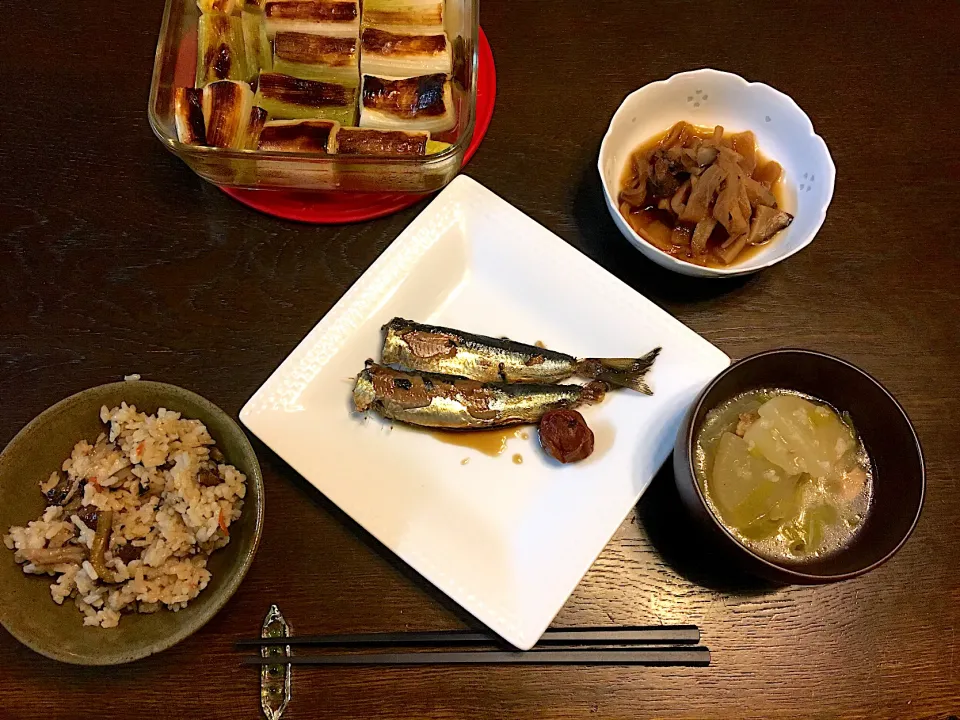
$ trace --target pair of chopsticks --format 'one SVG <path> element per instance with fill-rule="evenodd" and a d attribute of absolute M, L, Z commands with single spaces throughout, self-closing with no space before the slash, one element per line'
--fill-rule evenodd
<path fill-rule="evenodd" d="M 476 665 L 480 664 L 593 665 L 704 666 L 710 663 L 710 649 L 699 645 L 700 633 L 696 626 L 675 626 L 557 629 L 547 630 L 533 650 L 513 651 L 496 648 L 502 642 L 486 634 L 463 631 L 413 632 L 242 639 L 236 643 L 238 647 L 351 648 L 360 650 L 352 653 L 297 655 L 264 657 L 258 656 L 245 657 L 242 662 L 248 665 Z M 372 648 L 413 648 L 472 647 L 493 646 L 487 649 L 461 650 L 435 650 L 392 652 L 364 652 Z"/>

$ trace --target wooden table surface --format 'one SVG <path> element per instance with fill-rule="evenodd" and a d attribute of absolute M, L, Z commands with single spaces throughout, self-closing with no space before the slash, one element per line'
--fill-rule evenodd
<path fill-rule="evenodd" d="M 296 672 L 289 718 L 370 718 L 779 717 L 946 718 L 960 713 L 960 491 L 957 487 L 960 407 L 960 235 L 957 224 L 960 194 L 958 3 L 788 0 L 777 3 L 694 3 L 675 0 L 483 0 L 481 19 L 495 53 L 499 86 L 493 125 L 467 172 L 736 358 L 767 348 L 799 345 L 841 355 L 879 377 L 909 411 L 927 455 L 928 497 L 917 531 L 895 559 L 866 577 L 831 586 L 770 588 L 732 574 L 690 541 L 669 472 L 662 472 L 558 615 L 555 625 L 698 623 L 715 659 L 707 669 L 482 667 L 471 669 L 315 669 Z M 0 54 L 7 89 L 0 112 L 0 442 L 5 443 L 36 414 L 68 394 L 133 372 L 196 390 L 233 414 L 426 203 L 384 220 L 341 227 L 310 227 L 259 216 L 202 182 L 155 140 L 146 121 L 147 92 L 163 3 L 8 3 Z M 604 208 L 595 167 L 598 145 L 611 115 L 628 91 L 676 72 L 708 65 L 784 90 L 812 117 L 839 169 L 834 200 L 816 243 L 790 261 L 743 281 L 705 282 L 682 278 L 650 264 L 620 236 Z M 259 710 L 256 673 L 238 666 L 232 640 L 255 632 L 270 602 L 279 602 L 299 633 L 459 628 L 464 620 L 448 603 L 303 484 L 286 464 L 255 440 L 266 480 L 267 523 L 258 558 L 238 593 L 208 626 L 167 653 L 111 670 L 64 666 L 34 654 L 0 630 L 0 717 L 255 718 Z"/>

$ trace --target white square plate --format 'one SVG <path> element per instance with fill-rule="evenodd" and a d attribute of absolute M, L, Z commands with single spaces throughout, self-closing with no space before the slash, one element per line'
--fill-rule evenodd
<path fill-rule="evenodd" d="M 540 225 L 468 177 L 459 176 L 415 219 L 307 336 L 241 410 L 240 420 L 319 490 L 412 567 L 513 645 L 525 650 L 534 645 L 670 454 L 681 417 L 700 389 L 730 362 L 726 355 Z M 395 316 L 528 342 L 543 340 L 548 347 L 581 357 L 636 357 L 659 345 L 664 348 L 649 377 L 655 394 L 651 397 L 625 390 L 611 392 L 601 404 L 581 410 L 596 436 L 596 450 L 588 460 L 563 466 L 547 458 L 537 444 L 535 428 L 527 440 L 513 439 L 505 454 L 495 458 L 439 441 L 431 435 L 352 412 L 352 378 L 369 358 L 380 359 L 381 326 Z M 522 465 L 510 461 L 513 454 L 522 455 Z"/>

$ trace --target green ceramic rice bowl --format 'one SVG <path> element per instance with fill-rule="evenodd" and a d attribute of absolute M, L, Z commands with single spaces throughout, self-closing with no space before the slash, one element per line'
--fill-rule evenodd
<path fill-rule="evenodd" d="M 60 468 L 80 439 L 92 444 L 106 428 L 100 417 L 101 407 L 114 408 L 123 402 L 151 415 L 162 407 L 203 423 L 228 463 L 246 476 L 246 491 L 240 516 L 229 524 L 229 544 L 212 552 L 206 566 L 211 574 L 208 585 L 184 607 L 175 612 L 164 608 L 149 614 L 124 612 L 116 628 L 82 624 L 85 619 L 71 598 L 58 605 L 51 597 L 51 583 L 56 579 L 48 575 L 27 575 L 14 559 L 14 552 L 0 544 L 0 623 L 23 644 L 48 657 L 65 662 L 86 665 L 109 665 L 134 661 L 170 647 L 199 629 L 219 611 L 239 586 L 255 556 L 263 525 L 263 485 L 258 461 L 243 431 L 227 414 L 199 395 L 172 385 L 145 381 L 128 381 L 94 387 L 67 398 L 42 413 L 18 433 L 0 455 L 0 536 L 6 535 L 12 526 L 24 526 L 40 517 L 48 504 L 37 485 Z"/>

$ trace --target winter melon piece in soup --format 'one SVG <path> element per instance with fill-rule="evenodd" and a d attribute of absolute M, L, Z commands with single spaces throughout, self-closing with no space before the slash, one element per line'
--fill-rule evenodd
<path fill-rule="evenodd" d="M 785 522 L 796 516 L 800 503 L 798 476 L 792 476 L 761 455 L 751 452 L 747 442 L 733 433 L 725 432 L 720 438 L 712 472 L 707 482 L 707 489 L 723 521 L 748 537 L 759 539 L 775 534 Z"/>
<path fill-rule="evenodd" d="M 758 410 L 759 418 L 744 433 L 744 440 L 766 458 L 790 474 L 807 473 L 816 478 L 831 475 L 837 463 L 855 447 L 856 443 L 851 430 L 830 407 L 815 404 L 796 395 L 781 395 L 764 403 Z"/>

